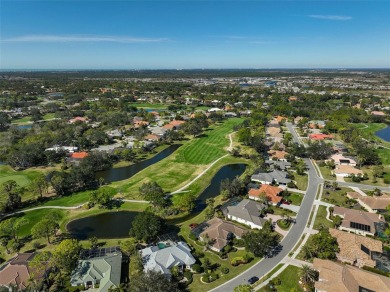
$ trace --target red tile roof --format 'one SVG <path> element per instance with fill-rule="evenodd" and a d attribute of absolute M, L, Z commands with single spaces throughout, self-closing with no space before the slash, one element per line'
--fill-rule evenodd
<path fill-rule="evenodd" d="M 73 154 L 72 152 L 71 158 L 76 159 L 83 159 L 89 155 L 87 152 L 74 152 Z"/>
<path fill-rule="evenodd" d="M 273 203 L 279 203 L 282 199 L 282 197 L 276 195 L 283 191 L 281 188 L 272 186 L 270 185 L 262 184 L 264 185 L 261 185 L 260 189 L 250 189 L 248 193 L 249 195 L 249 197 L 258 197 L 262 194 L 265 194 L 272 202 Z"/>

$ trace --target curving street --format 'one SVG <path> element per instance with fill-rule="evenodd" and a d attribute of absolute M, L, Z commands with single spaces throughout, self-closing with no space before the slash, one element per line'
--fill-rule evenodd
<path fill-rule="evenodd" d="M 281 242 L 282 250 L 275 256 L 271 258 L 265 258 L 238 276 L 210 291 L 218 291 L 222 292 L 227 291 L 233 291 L 235 287 L 241 284 L 247 284 L 247 280 L 253 276 L 257 276 L 260 278 L 274 269 L 292 250 L 303 234 L 308 222 L 313 204 L 315 200 L 319 184 L 323 182 L 323 181 L 317 174 L 315 167 L 310 159 L 304 159 L 308 167 L 308 175 L 309 177 L 307 190 L 302 202 L 300 209 L 296 217 L 296 223 L 291 228 L 288 234 Z M 287 127 L 292 134 L 295 142 L 300 142 L 298 136 L 290 123 L 287 123 Z"/>

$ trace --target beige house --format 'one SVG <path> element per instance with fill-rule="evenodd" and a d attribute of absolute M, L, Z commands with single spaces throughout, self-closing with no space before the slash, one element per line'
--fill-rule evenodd
<path fill-rule="evenodd" d="M 336 166 L 337 165 L 343 165 L 356 166 L 357 164 L 356 160 L 353 159 L 353 158 L 342 156 L 344 155 L 339 154 L 335 154 L 331 156 L 331 160 L 333 160 Z"/>
<path fill-rule="evenodd" d="M 229 243 L 229 241 L 235 237 L 240 238 L 247 232 L 245 229 L 223 220 L 215 217 L 210 220 L 206 222 L 207 228 L 199 235 L 199 239 L 203 241 L 208 237 L 211 242 L 210 247 L 213 250 L 219 252 Z"/>
<path fill-rule="evenodd" d="M 390 204 L 390 196 L 385 194 L 381 196 L 362 196 L 361 194 L 354 192 L 347 192 L 347 197 L 357 200 L 359 204 L 372 213 L 380 213 L 386 211 L 386 209 Z"/>
<path fill-rule="evenodd" d="M 343 164 L 341 165 L 337 165 L 335 169 L 333 171 L 334 174 L 338 176 L 346 177 L 354 175 L 358 176 L 359 175 L 363 176 L 364 175 L 363 171 L 360 170 L 352 166 Z"/>
<path fill-rule="evenodd" d="M 349 264 L 354 265 L 360 268 L 364 266 L 376 267 L 376 261 L 372 259 L 372 252 L 376 252 L 383 253 L 382 243 L 381 241 L 366 237 L 351 233 L 350 233 L 335 229 L 329 229 L 330 234 L 337 239 L 338 244 L 339 248 L 339 253 L 337 253 L 337 258 L 338 260 Z"/>
<path fill-rule="evenodd" d="M 353 266 L 338 263 L 328 260 L 324 260 L 315 258 L 313 262 L 313 266 L 319 273 L 319 280 L 315 284 L 315 292 L 367 292 L 376 291 L 374 292 L 390 291 L 390 278 L 366 271 Z"/>
<path fill-rule="evenodd" d="M 334 216 L 339 216 L 343 218 L 342 223 L 338 229 L 343 230 L 366 236 L 368 235 L 375 236 L 376 234 L 376 224 L 381 223 L 385 223 L 383 216 L 358 210 L 351 209 L 335 206 L 333 213 Z"/>

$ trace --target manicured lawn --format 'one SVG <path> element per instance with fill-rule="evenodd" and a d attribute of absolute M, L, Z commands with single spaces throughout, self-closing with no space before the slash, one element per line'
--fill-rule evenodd
<path fill-rule="evenodd" d="M 308 181 L 308 176 L 307 174 L 303 175 L 294 174 L 294 180 L 296 184 L 298 189 L 301 190 L 305 191 L 307 189 Z"/>
<path fill-rule="evenodd" d="M 277 285 L 276 288 L 278 292 L 279 292 L 302 291 L 304 291 L 303 290 L 298 281 L 299 281 L 298 275 L 300 268 L 290 265 L 278 276 L 277 276 L 281 281 L 281 285 Z M 262 291 L 267 291 L 267 290 L 263 288 L 259 290 Z"/>
<path fill-rule="evenodd" d="M 327 220 L 326 217 L 327 213 L 326 208 L 328 207 L 323 206 L 319 206 L 319 207 L 316 218 L 314 224 L 313 228 L 319 230 L 321 226 L 324 226 L 326 228 L 333 228 L 334 226 L 333 222 Z"/>
<path fill-rule="evenodd" d="M 25 187 L 29 185 L 33 179 L 37 177 L 41 171 L 39 170 L 30 170 L 16 171 L 14 170 L 10 167 L 6 165 L 1 165 L 0 168 L 0 186 L 5 182 L 10 180 L 14 180 L 18 185 L 18 186 Z M 32 194 L 28 191 L 27 191 L 23 194 L 22 199 L 24 201 L 33 198 L 33 194 Z M 4 199 L 5 198 L 0 197 L 0 201 Z"/>
<path fill-rule="evenodd" d="M 37 210 L 29 212 L 18 214 L 17 217 L 23 218 L 27 220 L 29 222 L 25 225 L 24 225 L 20 228 L 19 235 L 20 237 L 24 237 L 30 235 L 31 233 L 31 228 L 38 222 L 43 218 L 50 212 L 55 212 L 61 215 L 62 219 L 65 219 L 65 215 L 69 213 L 69 211 L 56 209 L 57 210 L 39 209 L 41 210 Z"/>
<path fill-rule="evenodd" d="M 338 189 L 334 191 L 331 189 L 326 189 L 324 188 L 321 200 L 325 202 L 333 204 L 342 207 L 346 207 L 347 209 L 350 205 L 346 203 L 346 199 L 348 199 L 346 195 L 347 192 L 352 192 L 353 190 L 349 188 L 343 187 L 339 187 Z"/>
<path fill-rule="evenodd" d="M 291 193 L 286 199 L 289 201 L 291 201 L 291 204 L 295 205 L 299 205 L 300 206 L 303 199 L 303 196 L 305 195 L 298 193 Z"/>
<path fill-rule="evenodd" d="M 331 180 L 335 180 L 335 178 L 331 173 L 331 169 L 327 168 L 329 167 L 323 166 L 319 166 L 319 168 L 323 177 L 325 178 L 323 179 Z"/>
<path fill-rule="evenodd" d="M 380 158 L 383 165 L 385 165 L 390 166 L 390 149 L 380 148 L 379 147 L 376 151 L 378 154 Z"/>
<path fill-rule="evenodd" d="M 183 146 L 177 151 L 176 162 L 183 162 L 193 164 L 208 164 L 225 154 L 227 150 L 223 149 L 229 145 L 229 139 L 227 135 L 232 132 L 233 126 L 240 124 L 244 120 L 239 118 L 233 118 L 225 121 L 221 124 L 215 125 L 211 127 L 205 131 L 203 136 L 196 138 L 192 141 Z"/>
<path fill-rule="evenodd" d="M 43 117 L 44 120 L 52 119 L 55 118 L 55 113 L 47 113 L 49 114 L 45 114 Z"/>
<path fill-rule="evenodd" d="M 31 121 L 31 117 L 30 116 L 26 116 L 28 117 L 24 117 L 19 119 L 12 120 L 12 123 L 19 124 L 23 123 L 27 123 Z"/>
<path fill-rule="evenodd" d="M 207 165 L 227 153 L 224 147 L 228 145 L 229 141 L 227 134 L 231 132 L 234 125 L 238 124 L 242 120 L 238 119 L 231 119 L 206 132 L 209 137 L 196 138 L 188 142 L 182 146 L 172 155 L 145 169 L 135 175 L 130 179 L 113 183 L 112 186 L 129 198 L 135 198 L 139 199 L 139 187 L 146 182 L 154 181 L 161 185 L 165 192 L 171 192 L 176 190 L 196 177 L 200 173 L 207 168 Z M 224 161 L 219 167 L 230 162 L 240 162 L 243 160 L 232 157 L 227 157 L 222 160 Z M 212 178 L 205 174 L 206 184 L 201 183 L 204 187 L 207 186 L 207 181 Z M 191 185 L 189 189 L 193 190 L 197 186 Z M 212 169 L 218 169 L 216 164 Z"/>

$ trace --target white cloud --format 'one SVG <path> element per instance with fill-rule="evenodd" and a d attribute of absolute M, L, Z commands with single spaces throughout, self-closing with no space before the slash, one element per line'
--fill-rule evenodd
<path fill-rule="evenodd" d="M 83 35 L 24 35 L 26 36 L 11 37 L 13 38 L 3 39 L 2 42 L 37 42 L 56 43 L 79 42 L 104 42 L 127 43 L 141 43 L 162 42 L 170 40 L 166 38 L 142 38 L 132 37 L 110 36 Z"/>
<path fill-rule="evenodd" d="M 308 17 L 313 18 L 320 19 L 331 20 L 342 21 L 351 20 L 352 18 L 351 16 L 335 15 L 308 15 Z"/>

